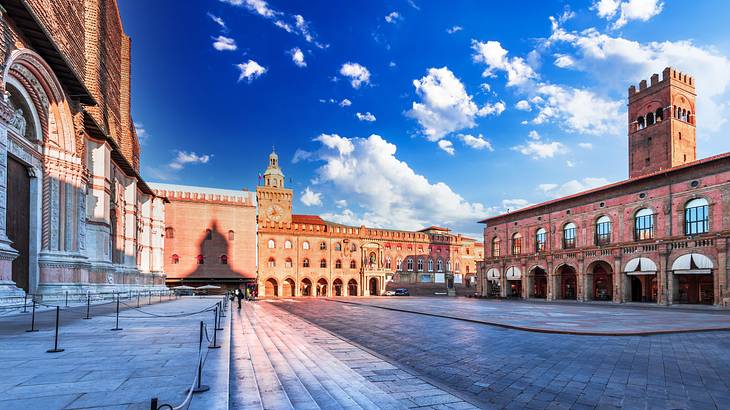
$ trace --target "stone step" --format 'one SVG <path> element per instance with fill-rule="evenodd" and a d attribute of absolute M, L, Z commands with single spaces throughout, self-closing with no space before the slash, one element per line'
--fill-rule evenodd
<path fill-rule="evenodd" d="M 259 389 L 250 351 L 249 346 L 244 339 L 244 330 L 240 319 L 240 312 L 232 310 L 230 314 L 239 316 L 232 321 L 233 331 L 233 336 L 231 342 L 231 368 L 229 386 L 231 396 L 230 405 L 230 409 L 243 410 L 260 410 L 264 408 L 262 401 L 262 396 Z"/>

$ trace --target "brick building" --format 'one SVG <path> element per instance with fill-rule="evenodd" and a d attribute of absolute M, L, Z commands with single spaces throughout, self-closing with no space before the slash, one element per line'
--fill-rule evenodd
<path fill-rule="evenodd" d="M 728 301 L 727 245 L 730 230 L 730 153 L 699 160 L 695 160 L 695 83 L 693 77 L 667 67 L 660 78 L 655 73 L 649 83 L 642 81 L 638 90 L 633 86 L 629 88 L 628 124 L 629 138 L 629 179 L 559 199 L 550 201 L 484 220 L 485 261 L 480 280 L 483 295 L 582 301 L 641 302 L 671 305 L 676 303 L 726 305 Z"/>
<path fill-rule="evenodd" d="M 405 231 L 349 226 L 326 221 L 315 215 L 292 214 L 292 190 L 285 187 L 283 174 L 276 153 L 271 153 L 268 166 L 263 176 L 263 186 L 258 186 L 256 192 L 259 212 L 258 221 L 258 283 L 259 295 L 268 297 L 291 296 L 343 296 L 382 295 L 387 288 L 406 287 L 414 294 L 455 293 L 467 294 L 475 291 L 477 262 L 483 255 L 483 245 L 472 239 L 453 234 L 446 228 L 432 227 L 417 231 Z"/>
<path fill-rule="evenodd" d="M 44 296 L 66 292 L 160 288 L 165 285 L 162 261 L 162 226 L 164 207 L 139 175 L 139 143 L 130 113 L 130 39 L 124 34 L 116 2 L 111 0 L 2 0 L 0 10 L 0 63 L 2 67 L 0 82 L 0 128 L 0 297 L 22 296 L 26 292 Z"/>
<path fill-rule="evenodd" d="M 256 208 L 255 195 L 251 192 L 162 184 L 150 184 L 156 194 L 167 199 L 165 207 L 164 269 L 167 275 L 167 286 L 187 285 L 196 287 L 207 284 L 230 288 L 256 282 Z"/>

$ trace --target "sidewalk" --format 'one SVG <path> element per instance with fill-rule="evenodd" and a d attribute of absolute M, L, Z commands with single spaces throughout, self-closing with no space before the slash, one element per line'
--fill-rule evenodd
<path fill-rule="evenodd" d="M 53 347 L 54 329 L 45 316 L 39 323 L 40 332 L 27 333 L 23 329 L 30 327 L 28 314 L 0 319 L 0 349 L 3 353 L 0 369 L 4 377 L 0 381 L 0 409 L 36 408 L 41 409 L 74 409 L 98 407 L 111 407 L 148 409 L 151 397 L 158 397 L 161 403 L 176 405 L 182 402 L 195 374 L 200 322 L 205 321 L 212 339 L 214 314 L 210 311 L 189 315 L 184 314 L 202 311 L 222 298 L 187 298 L 124 310 L 120 314 L 120 331 L 110 331 L 115 325 L 115 315 L 106 310 L 91 316 L 92 320 L 81 320 L 78 310 L 61 311 L 62 318 L 58 345 L 66 351 L 48 354 L 46 350 Z M 207 365 L 214 366 L 226 352 L 226 348 L 210 350 Z M 205 402 L 204 395 L 220 397 L 220 392 L 211 391 L 194 396 L 193 403 Z M 228 316 L 221 323 L 227 329 L 217 333 L 224 342 L 227 330 Z M 215 385 L 204 377 L 204 384 Z"/>

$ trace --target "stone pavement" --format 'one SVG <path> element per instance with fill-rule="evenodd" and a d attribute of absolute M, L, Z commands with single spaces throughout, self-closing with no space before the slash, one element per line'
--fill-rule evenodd
<path fill-rule="evenodd" d="M 273 305 L 297 303 L 286 301 L 263 301 L 244 304 L 243 310 L 232 313 L 234 318 L 231 389 L 231 408 L 238 409 L 351 409 L 447 408 L 466 409 L 475 407 L 461 399 L 383 360 L 364 350 L 277 308 Z"/>
<path fill-rule="evenodd" d="M 161 403 L 179 404 L 194 378 L 199 337 L 199 321 L 205 321 L 212 332 L 213 313 L 208 311 L 188 316 L 182 314 L 204 310 L 221 298 L 183 298 L 136 309 L 126 309 L 120 313 L 120 331 L 110 331 L 115 325 L 115 316 L 99 309 L 91 320 L 81 320 L 81 314 L 76 310 L 63 311 L 58 346 L 66 350 L 59 353 L 45 353 L 53 344 L 54 331 L 51 323 L 41 314 L 38 332 L 26 333 L 29 324 L 27 315 L 0 318 L 0 351 L 3 359 L 0 363 L 0 409 L 54 409 L 105 408 L 133 408 L 148 409 L 151 397 L 158 397 Z M 205 381 L 210 384 L 213 390 L 194 397 L 193 408 L 215 408 L 206 397 L 220 398 L 227 395 L 227 383 L 213 380 L 210 373 L 213 367 L 227 367 L 226 345 L 223 349 L 210 350 Z M 222 331 L 218 334 L 224 341 L 226 332 Z"/>
<path fill-rule="evenodd" d="M 696 310 L 676 308 L 655 308 L 632 305 L 612 305 L 568 303 L 511 301 L 460 298 L 378 297 L 367 298 L 335 298 L 331 299 L 339 302 L 372 306 L 391 310 L 425 314 L 449 318 L 453 318 L 521 330 L 527 330 L 543 332 L 591 335 L 644 335 L 665 333 L 690 332 L 713 330 L 730 330 L 730 310 Z"/>
<path fill-rule="evenodd" d="M 439 317 L 388 310 L 361 305 L 339 303 L 320 299 L 297 299 L 296 302 L 279 302 L 277 306 L 386 357 L 396 365 L 437 381 L 476 401 L 482 408 L 534 409 L 730 409 L 730 331 L 666 334 L 643 336 L 589 336 L 528 332 Z M 468 299 L 430 299 L 434 309 L 445 307 L 470 309 L 475 305 Z M 615 309 L 590 306 L 593 316 L 615 315 Z M 638 327 L 643 323 L 641 315 L 632 317 Z M 503 304 L 505 313 L 514 306 Z"/>

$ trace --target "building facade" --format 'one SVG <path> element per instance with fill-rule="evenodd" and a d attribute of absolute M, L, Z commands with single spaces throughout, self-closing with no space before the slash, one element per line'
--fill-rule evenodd
<path fill-rule="evenodd" d="M 405 231 L 349 226 L 326 221 L 315 215 L 292 214 L 292 190 L 285 187 L 285 180 L 276 153 L 271 153 L 262 184 L 256 191 L 258 206 L 258 290 L 260 296 L 269 297 L 313 296 L 350 296 L 381 295 L 387 290 L 405 286 L 413 294 L 450 294 L 476 292 L 476 263 L 482 258 L 483 245 L 472 239 L 453 234 L 446 228 L 432 227 L 418 231 Z"/>
<path fill-rule="evenodd" d="M 483 295 L 560 300 L 655 303 L 664 305 L 679 304 L 728 305 L 727 245 L 730 232 L 730 153 L 695 161 L 695 86 L 693 78 L 669 67 L 663 71 L 661 81 L 656 73 L 649 84 L 642 80 L 638 92 L 634 86 L 629 88 L 628 124 L 629 136 L 629 169 L 630 179 L 484 220 L 485 259 L 480 279 Z"/>
<path fill-rule="evenodd" d="M 150 184 L 157 195 L 166 199 L 164 229 L 164 270 L 167 275 L 167 286 L 172 287 L 182 285 L 197 287 L 204 285 L 214 285 L 226 289 L 255 284 L 256 276 L 256 206 L 255 197 L 252 192 L 161 184 Z"/>
<path fill-rule="evenodd" d="M 0 298 L 17 297 L 27 293 L 43 296 L 71 292 L 160 288 L 164 286 L 162 251 L 163 205 L 139 175 L 140 147 L 130 112 L 130 39 L 124 34 L 116 3 L 112 0 L 6 0 L 0 8 L 0 63 L 2 67 L 0 82 L 0 144 Z"/>

